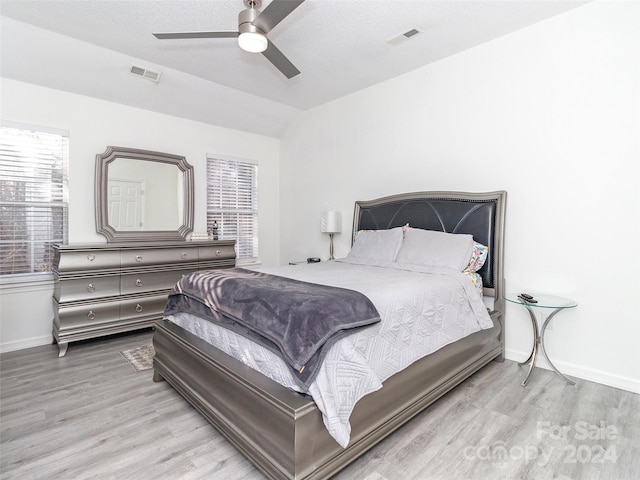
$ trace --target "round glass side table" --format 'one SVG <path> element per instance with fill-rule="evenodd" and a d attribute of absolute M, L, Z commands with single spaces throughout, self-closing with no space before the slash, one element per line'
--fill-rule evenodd
<path fill-rule="evenodd" d="M 525 307 L 529 313 L 532 323 L 534 338 L 532 351 L 527 360 L 518 364 L 522 365 L 530 364 L 526 378 L 521 385 L 526 386 L 533 370 L 540 347 L 544 356 L 554 371 L 572 385 L 577 383 L 570 379 L 559 371 L 551 361 L 546 352 L 544 344 L 544 337 L 545 331 L 549 323 L 556 314 L 564 309 L 573 308 L 579 305 L 575 301 L 564 297 L 542 294 L 532 294 L 537 303 L 529 302 L 522 298 L 516 293 L 509 293 L 504 297 L 507 301 L 521 305 Z M 543 309 L 547 309 L 551 311 L 543 323 L 541 330 L 539 331 L 534 308 Z"/>

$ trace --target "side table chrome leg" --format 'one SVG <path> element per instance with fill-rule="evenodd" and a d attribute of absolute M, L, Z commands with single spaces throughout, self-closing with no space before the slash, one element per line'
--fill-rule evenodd
<path fill-rule="evenodd" d="M 553 370 L 567 382 L 572 385 L 576 385 L 576 382 L 572 380 L 559 371 L 552 362 L 549 358 L 546 352 L 544 344 L 544 336 L 547 326 L 556 313 L 563 309 L 557 309 L 551 313 L 547 318 L 544 323 L 542 327 L 541 336 L 541 345 L 543 354 L 549 364 Z"/>
<path fill-rule="evenodd" d="M 534 355 L 535 350 L 535 343 L 529 356 L 525 361 L 517 363 L 521 366 L 528 364 L 532 359 Z"/>
<path fill-rule="evenodd" d="M 535 314 L 529 306 L 525 305 L 526 308 L 529 313 L 532 322 L 533 334 L 534 334 L 533 347 L 528 359 L 523 362 L 519 363 L 520 366 L 530 363 L 529 369 L 526 377 L 521 384 L 524 387 L 527 383 L 529 379 L 534 368 L 540 342 L 540 336 L 539 332 L 536 318 Z"/>

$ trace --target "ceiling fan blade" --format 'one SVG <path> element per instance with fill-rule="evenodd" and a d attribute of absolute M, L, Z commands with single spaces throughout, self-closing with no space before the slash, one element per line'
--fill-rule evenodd
<path fill-rule="evenodd" d="M 302 3 L 305 0 L 273 0 L 252 23 L 252 24 L 260 29 L 264 32 L 267 33 L 279 23 Z"/>
<path fill-rule="evenodd" d="M 268 46 L 266 50 L 262 54 L 279 70 L 289 79 L 301 73 L 284 55 L 271 41 L 268 41 Z"/>
<path fill-rule="evenodd" d="M 217 32 L 196 32 L 174 33 L 155 33 L 153 34 L 156 38 L 161 39 L 186 39 L 209 38 L 231 38 L 238 37 L 239 33 L 237 32 L 224 32 L 221 31 Z"/>

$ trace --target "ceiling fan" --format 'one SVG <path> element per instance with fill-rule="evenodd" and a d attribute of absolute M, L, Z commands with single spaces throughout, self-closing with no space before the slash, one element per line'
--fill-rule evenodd
<path fill-rule="evenodd" d="M 174 33 L 153 33 L 155 37 L 162 40 L 169 39 L 222 38 L 232 38 L 237 37 L 240 48 L 251 53 L 261 53 L 282 73 L 289 79 L 301 73 L 267 37 L 268 32 L 301 4 L 305 0 L 274 0 L 261 12 L 257 9 L 261 6 L 262 0 L 242 0 L 248 8 L 240 12 L 238 18 L 238 31 L 196 32 Z"/>

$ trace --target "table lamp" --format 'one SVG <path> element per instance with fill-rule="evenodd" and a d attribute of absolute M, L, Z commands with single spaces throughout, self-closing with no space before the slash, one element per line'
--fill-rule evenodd
<path fill-rule="evenodd" d="M 322 213 L 321 220 L 321 232 L 329 234 L 330 240 L 330 251 L 329 260 L 334 260 L 334 252 L 333 237 L 335 233 L 341 233 L 341 226 L 342 222 L 341 217 L 341 212 L 333 211 L 327 211 Z"/>

